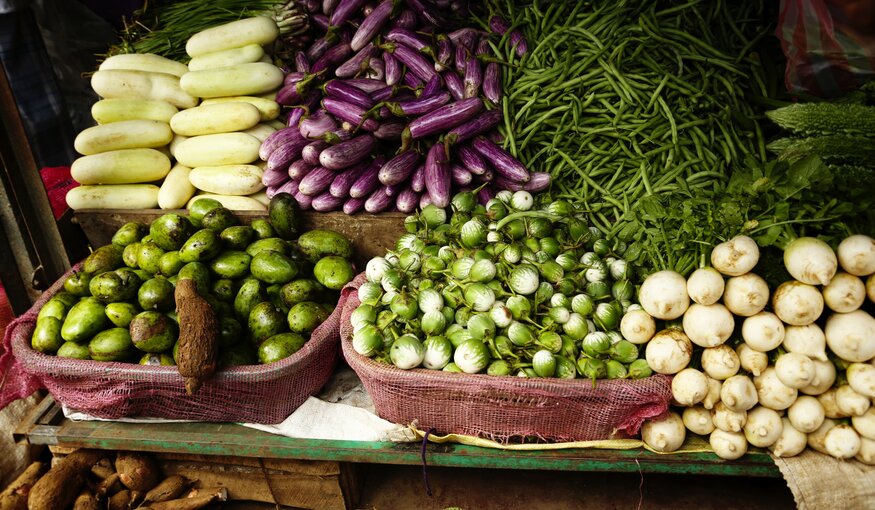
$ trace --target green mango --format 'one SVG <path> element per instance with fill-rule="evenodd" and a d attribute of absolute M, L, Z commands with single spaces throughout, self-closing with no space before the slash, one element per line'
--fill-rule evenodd
<path fill-rule="evenodd" d="M 81 300 L 72 307 L 68 312 L 63 324 L 61 331 L 61 335 L 64 340 L 80 343 L 88 340 L 99 332 L 109 326 L 110 322 L 105 313 L 105 306 L 101 301 L 94 297 L 86 297 Z"/>
<path fill-rule="evenodd" d="M 62 290 L 53 295 L 52 299 L 60 301 L 67 306 L 67 308 L 71 307 L 80 300 L 80 296 L 74 294 L 66 291 Z"/>
<path fill-rule="evenodd" d="M 265 250 L 259 252 L 253 256 L 250 265 L 250 273 L 256 278 L 269 284 L 284 284 L 292 281 L 299 271 L 298 266 L 288 257 L 282 253 L 270 250 Z"/>
<path fill-rule="evenodd" d="M 177 274 L 186 262 L 182 260 L 179 251 L 168 251 L 161 256 L 158 263 L 158 273 L 164 276 L 169 277 Z"/>
<path fill-rule="evenodd" d="M 239 220 L 235 214 L 230 210 L 224 207 L 216 207 L 207 212 L 201 220 L 201 228 L 210 230 L 217 234 L 229 227 L 239 224 Z"/>
<path fill-rule="evenodd" d="M 129 289 L 134 289 L 130 292 L 133 292 L 145 281 L 151 278 L 151 275 L 145 271 L 137 270 L 127 267 L 123 267 L 116 270 L 115 272 L 121 279 L 123 286 Z"/>
<path fill-rule="evenodd" d="M 353 250 L 351 242 L 342 234 L 335 231 L 327 230 L 311 230 L 301 235 L 297 241 L 298 248 L 313 263 L 326 256 L 332 255 L 344 258 L 351 258 L 353 254 Z"/>
<path fill-rule="evenodd" d="M 155 274 L 159 272 L 160 268 L 160 261 L 165 252 L 166 251 L 153 242 L 143 242 L 138 244 L 137 263 L 137 267 L 151 274 Z"/>
<path fill-rule="evenodd" d="M 261 251 L 269 250 L 279 252 L 287 255 L 290 251 L 290 247 L 288 243 L 279 237 L 271 237 L 273 238 L 260 239 L 250 244 L 246 249 L 246 253 L 253 257 Z"/>
<path fill-rule="evenodd" d="M 167 213 L 155 219 L 150 226 L 150 234 L 152 243 L 153 243 L 165 251 L 179 250 L 191 234 L 193 230 L 193 225 L 187 217 L 174 213 Z"/>
<path fill-rule="evenodd" d="M 56 355 L 60 357 L 85 360 L 91 359 L 89 347 L 87 344 L 80 344 L 73 342 L 64 342 L 57 351 Z"/>
<path fill-rule="evenodd" d="M 184 263 L 209 260 L 217 255 L 222 247 L 221 243 L 218 236 L 214 231 L 207 229 L 203 229 L 197 231 L 188 238 L 179 251 L 180 260 Z"/>
<path fill-rule="evenodd" d="M 97 333 L 91 340 L 88 345 L 91 359 L 98 361 L 109 361 L 122 362 L 131 360 L 135 356 L 136 352 L 132 343 L 131 336 L 127 328 L 110 328 Z"/>
<path fill-rule="evenodd" d="M 274 228 L 268 220 L 262 218 L 258 218 L 251 221 L 250 225 L 255 232 L 255 238 L 260 240 L 261 239 L 265 239 L 277 236 L 276 232 Z"/>
<path fill-rule="evenodd" d="M 280 297 L 284 305 L 289 308 L 300 302 L 309 301 L 318 301 L 322 299 L 325 294 L 326 289 L 322 284 L 315 280 L 309 279 L 300 279 L 284 284 L 280 290 Z"/>
<path fill-rule="evenodd" d="M 235 298 L 233 305 L 238 318 L 242 320 L 248 320 L 251 311 L 257 304 L 269 300 L 266 291 L 266 286 L 258 280 L 253 278 L 243 282 Z"/>
<path fill-rule="evenodd" d="M 251 340 L 255 343 L 258 344 L 270 337 L 286 330 L 286 318 L 281 310 L 268 301 L 257 304 L 251 309 L 247 323 Z"/>
<path fill-rule="evenodd" d="M 73 272 L 64 282 L 63 286 L 65 291 L 66 291 L 73 295 L 81 297 L 88 296 L 90 295 L 89 285 L 92 277 L 90 274 L 83 271 Z"/>
<path fill-rule="evenodd" d="M 300 234 L 302 221 L 299 206 L 296 199 L 290 193 L 282 192 L 273 196 L 269 203 L 268 210 L 269 219 L 279 237 L 288 240 L 292 240 Z"/>
<path fill-rule="evenodd" d="M 128 302 L 114 302 L 106 304 L 105 313 L 112 324 L 118 327 L 128 327 L 135 316 L 141 311 L 138 306 Z"/>
<path fill-rule="evenodd" d="M 245 252 L 228 250 L 221 253 L 209 263 L 209 267 L 212 272 L 221 278 L 237 279 L 249 275 L 251 261 L 252 257 Z"/>
<path fill-rule="evenodd" d="M 248 365 L 256 365 L 257 359 L 255 349 L 253 345 L 247 342 L 242 342 L 227 348 L 220 349 L 218 363 L 220 367 L 228 367 Z"/>
<path fill-rule="evenodd" d="M 219 332 L 219 344 L 220 348 L 226 348 L 238 343 L 240 343 L 240 339 L 244 337 L 244 331 L 242 325 L 235 319 L 227 315 L 222 315 L 219 320 L 220 331 Z"/>
<path fill-rule="evenodd" d="M 341 289 L 355 277 L 355 272 L 351 264 L 347 259 L 334 255 L 321 258 L 316 264 L 313 271 L 315 278 L 328 289 L 337 290 Z"/>
<path fill-rule="evenodd" d="M 244 250 L 256 237 L 256 231 L 250 226 L 246 225 L 230 226 L 220 232 L 219 237 L 225 248 L 232 250 Z"/>
<path fill-rule="evenodd" d="M 287 316 L 288 327 L 293 333 L 310 334 L 318 326 L 328 318 L 329 314 L 318 303 L 307 301 L 296 304 L 291 308 Z"/>
<path fill-rule="evenodd" d="M 260 363 L 265 364 L 276 362 L 286 358 L 299 351 L 307 341 L 301 334 L 289 332 L 274 335 L 268 338 L 258 346 L 258 355 Z"/>
<path fill-rule="evenodd" d="M 129 327 L 131 340 L 136 348 L 142 351 L 152 353 L 158 353 L 170 350 L 178 338 L 178 328 L 175 322 L 164 314 L 156 311 L 145 311 L 140 313 L 134 318 Z"/>
<path fill-rule="evenodd" d="M 139 268 L 138 259 L 142 242 L 135 242 L 125 246 L 123 251 L 122 258 L 125 265 L 131 268 Z"/>
<path fill-rule="evenodd" d="M 145 236 L 149 229 L 144 225 L 138 222 L 128 222 L 123 225 L 116 231 L 111 239 L 112 244 L 118 245 L 124 247 L 139 241 Z"/>
<path fill-rule="evenodd" d="M 120 274 L 115 271 L 109 271 L 97 275 L 92 278 L 89 285 L 89 289 L 92 296 L 106 303 L 118 301 L 126 301 L 133 298 L 136 294 L 137 285 L 130 285 L 131 282 L 125 280 Z"/>
<path fill-rule="evenodd" d="M 60 348 L 64 341 L 61 335 L 62 321 L 56 317 L 52 316 L 47 316 L 37 320 L 31 340 L 31 345 L 34 350 L 46 354 L 53 354 Z"/>
<path fill-rule="evenodd" d="M 124 248 L 113 244 L 102 246 L 87 256 L 83 263 L 83 270 L 88 273 L 95 275 L 108 271 L 110 271 L 122 266 L 124 262 L 122 256 Z"/>
<path fill-rule="evenodd" d="M 53 317 L 61 321 L 63 321 L 71 305 L 66 304 L 64 300 L 53 297 L 46 302 L 41 308 L 37 316 L 37 321 L 45 317 Z"/>
<path fill-rule="evenodd" d="M 236 281 L 228 278 L 222 278 L 214 281 L 212 285 L 211 292 L 217 299 L 223 302 L 233 302 L 234 299 L 238 290 L 238 285 Z"/>
<path fill-rule="evenodd" d="M 202 294 L 208 293 L 210 286 L 210 271 L 207 265 L 202 262 L 189 262 L 182 267 L 177 274 L 179 279 L 189 278 L 195 280 L 198 291 Z"/>
<path fill-rule="evenodd" d="M 145 353 L 140 359 L 138 363 L 141 365 L 154 366 L 176 366 L 173 356 L 165 353 Z"/>
<path fill-rule="evenodd" d="M 137 293 L 137 299 L 140 306 L 143 310 L 155 310 L 165 312 L 175 308 L 174 291 L 174 285 L 164 277 L 158 277 L 145 281 L 140 287 Z"/>
<path fill-rule="evenodd" d="M 215 208 L 222 207 L 221 202 L 210 198 L 197 198 L 188 209 L 189 217 L 192 224 L 197 227 L 200 227 L 202 219 L 206 213 Z"/>

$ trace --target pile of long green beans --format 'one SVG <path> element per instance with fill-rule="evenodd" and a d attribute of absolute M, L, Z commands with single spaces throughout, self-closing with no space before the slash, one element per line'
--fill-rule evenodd
<path fill-rule="evenodd" d="M 766 161 L 764 138 L 758 123 L 762 113 L 753 110 L 751 96 L 768 96 L 764 73 L 751 49 L 768 30 L 762 0 L 710 1 L 531 2 L 523 6 L 509 0 L 489 3 L 487 16 L 500 15 L 527 37 L 529 52 L 519 59 L 510 44 L 500 40 L 493 48 L 504 64 L 505 146 L 531 169 L 552 173 L 555 197 L 584 201 L 593 224 L 609 236 L 619 235 L 631 241 L 642 238 L 649 226 L 638 213 L 642 199 L 649 195 L 666 196 L 679 191 L 697 197 L 719 196 L 734 169 L 744 164 L 745 158 Z M 683 271 L 698 264 L 700 253 L 691 253 L 683 260 L 667 260 L 658 254 L 673 247 L 656 247 L 639 262 L 648 269 L 675 268 Z M 674 237 L 670 233 L 662 236 L 667 244 Z M 712 239 L 704 239 L 705 250 Z"/>

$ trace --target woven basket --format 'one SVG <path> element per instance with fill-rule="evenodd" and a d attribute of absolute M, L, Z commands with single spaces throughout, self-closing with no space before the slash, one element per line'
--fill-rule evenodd
<path fill-rule="evenodd" d="M 315 330 L 302 349 L 289 357 L 271 364 L 233 367 L 219 371 L 209 378 L 195 394 L 190 396 L 185 393 L 184 380 L 173 366 L 144 366 L 128 363 L 68 359 L 41 354 L 31 348 L 30 341 L 39 307 L 61 288 L 65 275 L 49 289 L 29 311 L 10 325 L 11 346 L 18 365 L 27 375 L 37 378 L 58 401 L 66 406 L 100 418 L 113 419 L 128 416 L 219 422 L 240 422 L 270 424 L 280 423 L 310 396 L 318 392 L 329 379 L 338 359 L 340 307 Z"/>
<path fill-rule="evenodd" d="M 444 434 L 458 434 L 482 437 L 504 442 L 521 438 L 545 441 L 582 441 L 626 437 L 636 434 L 644 420 L 663 414 L 667 411 L 671 396 L 670 377 L 659 375 L 640 380 L 599 380 L 595 386 L 588 380 L 570 380 L 550 378 L 532 379 L 471 374 L 450 373 L 425 369 L 402 370 L 390 365 L 376 362 L 355 352 L 352 346 L 352 327 L 349 321 L 350 315 L 359 304 L 356 288 L 365 280 L 360 274 L 341 294 L 341 344 L 343 356 L 362 381 L 373 400 L 378 415 L 387 420 L 402 424 L 416 423 L 418 428 Z"/>

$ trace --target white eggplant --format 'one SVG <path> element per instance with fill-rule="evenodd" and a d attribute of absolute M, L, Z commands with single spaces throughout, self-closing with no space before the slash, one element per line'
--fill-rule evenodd
<path fill-rule="evenodd" d="M 828 244 L 816 238 L 810 237 L 801 237 L 790 242 L 785 248 L 783 257 L 785 266 L 791 276 L 800 282 L 811 285 L 827 285 L 837 271 L 838 263 L 836 255 Z"/>
<path fill-rule="evenodd" d="M 787 417 L 795 429 L 804 433 L 810 433 L 816 431 L 821 425 L 826 417 L 823 407 L 817 398 L 808 395 L 798 396 L 796 401 L 787 409 Z"/>
<path fill-rule="evenodd" d="M 824 308 L 824 299 L 820 291 L 812 285 L 796 281 L 791 281 L 780 284 L 774 293 L 772 300 L 772 307 L 776 315 L 786 324 L 800 326 L 810 324 L 819 318 Z"/>
<path fill-rule="evenodd" d="M 875 273 L 875 240 L 865 235 L 853 235 L 844 239 L 837 247 L 837 257 L 839 263 L 844 270 L 853 275 L 860 276 L 866 276 Z"/>
<path fill-rule="evenodd" d="M 702 351 L 701 362 L 702 369 L 709 377 L 719 380 L 725 380 L 735 375 L 739 370 L 741 365 L 738 354 L 729 346 L 724 344 L 714 347 L 707 348 Z"/>
<path fill-rule="evenodd" d="M 763 310 L 769 299 L 769 289 L 767 284 L 764 279 L 753 273 L 749 273 L 742 275 L 730 278 L 726 281 L 723 299 L 724 305 L 735 315 L 744 317 L 748 317 L 756 314 Z"/>
<path fill-rule="evenodd" d="M 675 451 L 682 445 L 685 438 L 685 428 L 683 420 L 680 415 L 674 412 L 669 412 L 661 418 L 646 421 L 642 426 L 641 431 L 642 440 L 651 448 L 656 451 L 665 453 Z"/>
<path fill-rule="evenodd" d="M 712 250 L 710 257 L 712 266 L 723 274 L 730 276 L 738 276 L 747 273 L 753 269 L 759 259 L 759 250 L 755 241 L 751 238 L 747 236 L 737 236 L 727 241 L 719 244 Z"/>
<path fill-rule="evenodd" d="M 782 383 L 778 377 L 774 367 L 768 367 L 760 376 L 754 377 L 754 384 L 757 390 L 758 399 L 760 404 L 774 410 L 783 410 L 789 408 L 796 399 L 798 394 L 798 390 L 787 386 Z"/>
<path fill-rule="evenodd" d="M 688 277 L 686 282 L 688 294 L 693 302 L 703 305 L 710 305 L 718 302 L 722 296 L 725 288 L 724 278 L 719 271 L 712 267 L 704 267 L 696 270 Z"/>
<path fill-rule="evenodd" d="M 664 270 L 649 275 L 640 286 L 638 296 L 639 302 L 647 313 L 655 318 L 665 320 L 672 320 L 682 316 L 689 306 L 689 296 L 686 289 L 686 281 L 683 276 L 674 271 Z"/>
<path fill-rule="evenodd" d="M 734 329 L 734 320 L 731 312 L 721 304 L 704 305 L 693 303 L 686 311 L 683 316 L 683 329 L 692 342 L 701 347 L 714 347 L 720 345 L 730 337 Z"/>
<path fill-rule="evenodd" d="M 862 310 L 856 310 L 845 314 L 837 313 L 831 314 L 827 319 L 824 331 L 827 345 L 834 353 L 845 361 L 854 362 L 865 362 L 875 357 L 875 318 Z"/>
<path fill-rule="evenodd" d="M 724 459 L 729 460 L 734 460 L 739 458 L 747 452 L 748 446 L 747 440 L 743 433 L 737 432 L 725 431 L 721 429 L 715 429 L 709 437 L 709 442 L 715 454 Z"/>
<path fill-rule="evenodd" d="M 807 434 L 796 429 L 785 416 L 782 420 L 782 430 L 777 440 L 769 448 L 776 457 L 793 457 L 803 452 L 807 445 Z"/>
<path fill-rule="evenodd" d="M 762 311 L 746 318 L 742 325 L 742 337 L 746 343 L 750 348 L 763 353 L 770 351 L 778 347 L 784 341 L 785 333 L 785 326 L 777 316 L 770 312 Z"/>
<path fill-rule="evenodd" d="M 825 304 L 830 309 L 836 312 L 845 313 L 853 311 L 857 309 L 862 305 L 866 298 L 866 291 L 864 282 L 857 276 L 844 272 L 838 272 L 828 285 L 822 288 L 822 292 Z"/>
<path fill-rule="evenodd" d="M 682 416 L 684 424 L 688 430 L 696 434 L 705 436 L 711 433 L 715 428 L 712 420 L 710 411 L 699 405 L 685 408 Z"/>
<path fill-rule="evenodd" d="M 826 346 L 826 340 L 823 330 L 815 323 L 802 326 L 788 326 L 784 328 L 784 333 L 783 346 L 786 351 L 805 355 L 814 360 L 823 361 L 827 361 Z"/>

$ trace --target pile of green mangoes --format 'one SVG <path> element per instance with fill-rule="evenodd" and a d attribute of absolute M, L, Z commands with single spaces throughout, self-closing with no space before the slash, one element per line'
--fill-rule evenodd
<path fill-rule="evenodd" d="M 293 197 L 276 195 L 269 205 L 269 218 L 257 218 L 245 226 L 236 215 L 216 201 L 204 198 L 193 202 L 186 215 L 167 212 L 148 225 L 130 222 L 117 229 L 110 244 L 97 248 L 84 260 L 81 270 L 73 273 L 63 282 L 63 288 L 40 308 L 31 343 L 35 351 L 64 357 L 102 361 L 138 362 L 144 365 L 175 365 L 179 326 L 174 295 L 176 281 L 189 277 L 196 282 L 198 292 L 210 303 L 219 319 L 219 363 L 220 367 L 276 362 L 298 351 L 308 339 L 311 332 L 329 316 L 337 302 L 340 289 L 354 277 L 351 242 L 341 234 L 330 230 L 312 230 L 301 233 L 300 214 Z"/>

